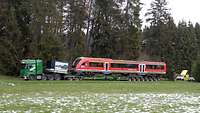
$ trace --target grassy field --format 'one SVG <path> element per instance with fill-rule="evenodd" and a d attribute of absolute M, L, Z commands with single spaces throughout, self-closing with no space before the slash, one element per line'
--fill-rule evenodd
<path fill-rule="evenodd" d="M 67 112 L 80 113 L 92 113 L 97 112 L 105 113 L 119 112 L 117 113 L 146 112 L 185 112 L 192 111 L 190 112 L 200 111 L 200 83 L 179 81 L 174 82 L 170 81 L 148 82 L 140 82 L 118 81 L 24 81 L 17 78 L 4 76 L 0 76 L 0 112 L 6 113 L 15 112 L 19 113 L 24 112 L 30 113 L 39 112 L 48 112 L 63 113 Z"/>

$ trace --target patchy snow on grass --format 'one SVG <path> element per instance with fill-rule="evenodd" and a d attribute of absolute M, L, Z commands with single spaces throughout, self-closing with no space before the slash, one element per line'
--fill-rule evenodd
<path fill-rule="evenodd" d="M 0 82 L 0 86 L 12 86 L 12 87 L 16 86 L 16 84 L 8 82 L 9 83 L 5 82 Z"/>
<path fill-rule="evenodd" d="M 166 113 L 170 112 L 177 113 L 182 112 L 189 113 L 187 112 L 194 113 L 200 111 L 200 94 L 169 94 L 147 93 L 141 93 L 133 94 L 135 93 L 121 94 L 103 94 L 105 93 L 97 94 L 85 94 L 87 93 L 76 95 L 57 95 L 52 93 L 48 93 L 45 97 L 45 94 L 37 94 L 33 96 L 27 96 L 15 94 L 16 95 L 10 94 L 4 94 L 0 95 L 0 112 L 4 113 L 8 113 L 10 112 L 14 113 L 23 112 L 29 113 L 38 112 L 45 112 L 60 113 L 64 112 L 79 113 L 91 113 L 95 112 L 118 113 L 141 113 L 159 112 Z"/>

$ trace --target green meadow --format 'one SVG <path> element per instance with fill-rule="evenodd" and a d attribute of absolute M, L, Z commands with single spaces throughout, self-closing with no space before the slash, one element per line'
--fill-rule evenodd
<path fill-rule="evenodd" d="M 100 113 L 109 112 L 120 112 L 124 113 L 141 112 L 173 112 L 177 111 L 184 112 L 199 110 L 200 112 L 200 84 L 195 82 L 179 81 L 174 81 L 140 82 L 118 81 L 102 81 L 98 80 L 66 81 L 25 81 L 19 78 L 4 76 L 0 75 L 0 112 L 7 113 L 14 112 L 18 113 L 25 112 L 31 113 L 38 112 L 48 112 L 63 113 L 65 112 L 80 113 L 84 112 L 89 113 L 102 112 Z"/>

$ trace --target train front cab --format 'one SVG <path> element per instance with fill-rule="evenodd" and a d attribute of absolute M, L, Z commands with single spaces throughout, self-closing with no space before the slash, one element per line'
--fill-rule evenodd
<path fill-rule="evenodd" d="M 81 57 L 77 58 L 74 62 L 72 67 L 73 67 L 74 72 L 79 73 L 77 74 L 88 75 L 103 74 L 108 74 L 110 73 L 109 68 L 109 63 L 111 59 L 105 58 L 96 58 L 84 57 Z"/>

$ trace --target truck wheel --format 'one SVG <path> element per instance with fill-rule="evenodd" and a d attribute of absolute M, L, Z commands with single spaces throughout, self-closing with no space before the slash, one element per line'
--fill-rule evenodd
<path fill-rule="evenodd" d="M 61 80 L 61 76 L 62 75 L 58 74 L 53 75 L 55 76 L 55 80 Z"/>
<path fill-rule="evenodd" d="M 29 78 L 29 80 L 36 80 L 36 76 L 32 75 L 30 75 Z"/>

